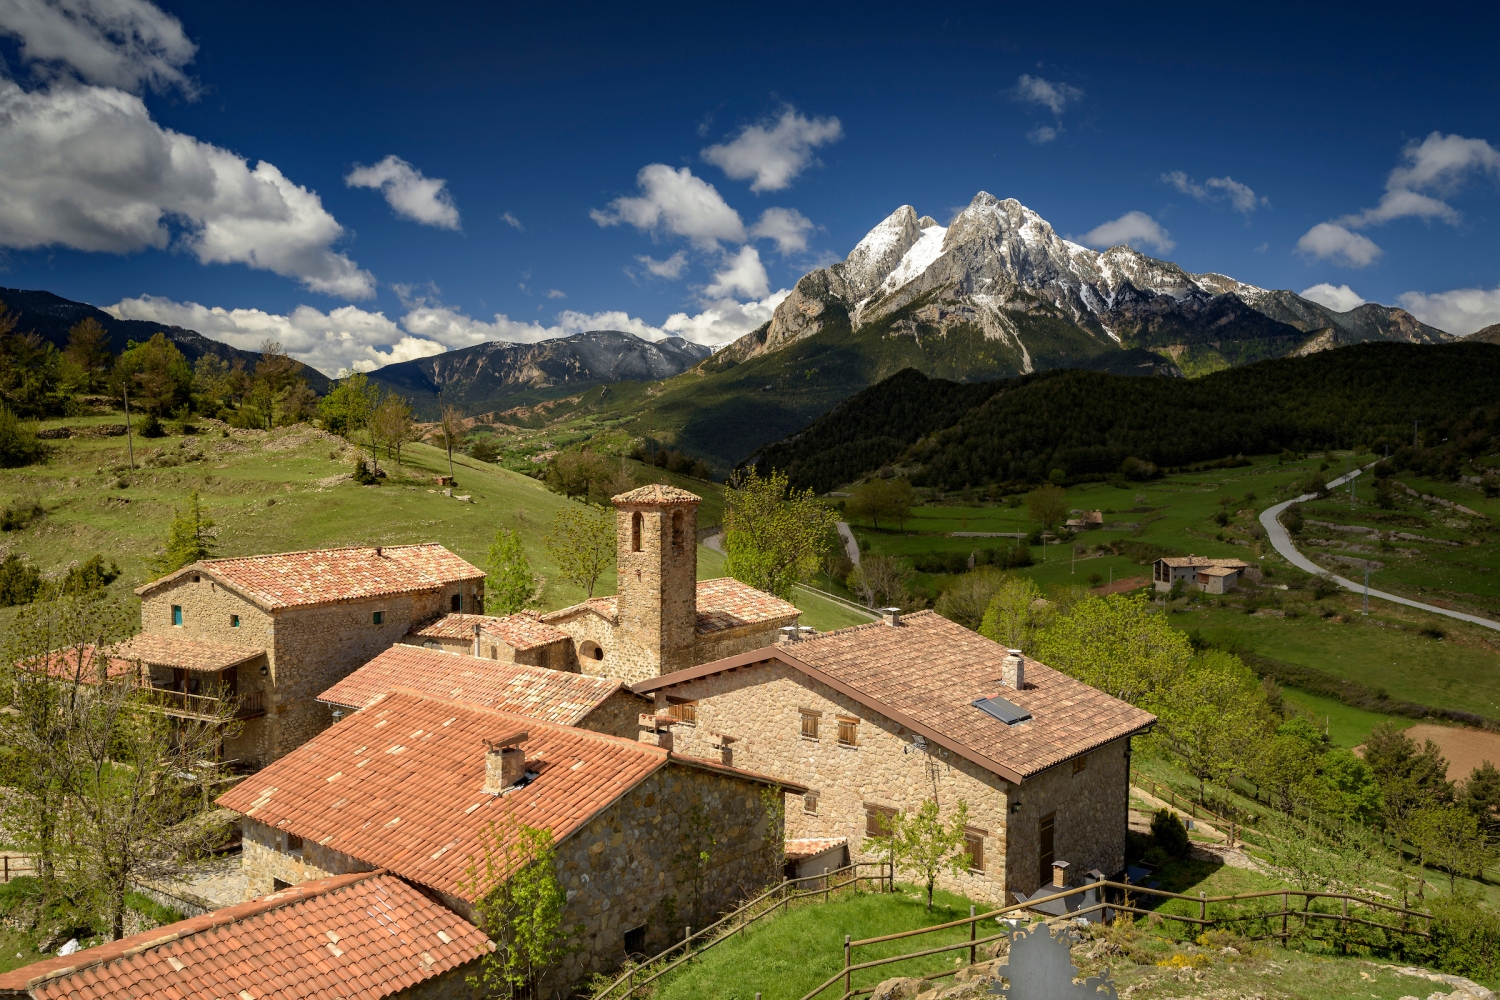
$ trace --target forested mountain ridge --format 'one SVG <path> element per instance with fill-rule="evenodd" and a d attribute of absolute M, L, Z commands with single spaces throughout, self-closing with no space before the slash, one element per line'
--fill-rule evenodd
<path fill-rule="evenodd" d="M 962 386 L 907 370 L 852 397 L 793 436 L 763 448 L 745 464 L 787 471 L 794 484 L 824 492 L 894 463 L 911 470 L 914 482 L 946 489 L 995 484 L 1018 486 L 1047 480 L 1057 468 L 1068 478 L 1117 475 L 1128 458 L 1160 466 L 1180 466 L 1234 456 L 1365 444 L 1374 447 L 1410 443 L 1414 419 L 1431 432 L 1493 400 L 1493 386 L 1500 383 L 1500 346 L 1472 342 L 1433 346 L 1369 343 L 1337 351 L 1269 361 L 1222 371 L 1194 380 L 1130 378 L 1081 370 L 1043 372 L 981 386 Z"/>
<path fill-rule="evenodd" d="M 369 381 L 404 396 L 423 419 L 436 419 L 440 386 L 445 400 L 468 414 L 504 409 L 566 395 L 607 382 L 661 380 L 679 374 L 710 355 L 710 348 L 674 336 L 655 343 L 621 331 L 591 331 L 530 344 L 497 341 L 385 366 L 369 374 Z"/>
<path fill-rule="evenodd" d="M 242 360 L 246 369 L 253 372 L 262 355 L 259 351 L 241 350 L 188 329 L 140 320 L 123 320 L 91 305 L 66 299 L 47 291 L 0 288 L 0 300 L 17 319 L 16 331 L 21 334 L 34 332 L 60 349 L 67 345 L 69 329 L 87 317 L 96 320 L 109 334 L 109 350 L 115 354 L 123 353 L 129 340 L 144 344 L 157 332 L 163 332 L 191 363 L 206 354 L 216 354 L 231 366 Z M 327 393 L 331 381 L 325 374 L 297 361 L 299 375 L 319 396 Z"/>

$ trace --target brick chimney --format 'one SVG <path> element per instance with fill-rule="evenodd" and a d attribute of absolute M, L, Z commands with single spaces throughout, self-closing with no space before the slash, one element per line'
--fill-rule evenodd
<path fill-rule="evenodd" d="M 1001 680 L 1004 685 L 1015 690 L 1022 690 L 1025 686 L 1025 657 L 1020 649 L 1010 649 L 1002 664 L 1002 673 Z"/>
<path fill-rule="evenodd" d="M 896 607 L 886 607 L 878 610 L 885 623 L 893 627 L 899 626 L 900 622 L 900 608 Z"/>
<path fill-rule="evenodd" d="M 1067 871 L 1069 864 L 1064 861 L 1057 861 L 1052 863 L 1052 886 L 1058 888 L 1067 888 Z"/>
<path fill-rule="evenodd" d="M 522 744 L 528 740 L 529 732 L 517 732 L 495 741 L 486 741 L 484 792 L 498 794 L 509 790 L 521 784 L 525 776 L 526 756 Z"/>

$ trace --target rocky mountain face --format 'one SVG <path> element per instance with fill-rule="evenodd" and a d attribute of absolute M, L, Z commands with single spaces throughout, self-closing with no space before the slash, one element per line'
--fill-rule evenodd
<path fill-rule="evenodd" d="M 204 354 L 215 353 L 232 366 L 238 359 L 252 372 L 262 355 L 257 351 L 245 351 L 211 339 L 193 330 L 138 320 L 121 320 L 89 304 L 68 300 L 47 291 L 0 288 L 0 300 L 18 319 L 16 330 L 22 333 L 35 332 L 61 349 L 68 343 L 68 330 L 85 318 L 94 318 L 110 335 L 110 349 L 117 354 L 124 350 L 129 341 L 146 342 L 157 332 L 164 332 L 191 363 Z M 300 374 L 315 392 L 322 396 L 328 391 L 330 379 L 313 368 L 303 365 Z"/>
<path fill-rule="evenodd" d="M 884 337 L 937 337 L 977 333 L 1013 360 L 1015 373 L 1078 364 L 1079 357 L 1140 348 L 1175 356 L 1187 347 L 1216 356 L 1215 367 L 1375 340 L 1436 344 L 1453 338 L 1400 310 L 1371 303 L 1342 314 L 1288 291 L 1266 290 L 1217 273 L 1195 274 L 1122 245 L 1098 252 L 1061 238 L 1047 221 L 1014 199 L 1001 200 L 981 191 L 947 228 L 904 205 L 869 232 L 844 261 L 804 276 L 767 325 L 721 351 L 723 362 L 736 362 L 779 351 L 846 319 L 852 332 L 875 327 Z"/>
<path fill-rule="evenodd" d="M 1474 342 L 1500 345 L 1500 324 L 1495 324 L 1479 330 L 1465 338 L 1465 340 Z"/>
<path fill-rule="evenodd" d="M 621 331 L 592 331 L 532 344 L 490 342 L 429 357 L 385 366 L 369 374 L 370 381 L 406 397 L 421 418 L 436 418 L 440 386 L 446 401 L 471 414 L 538 402 L 602 384 L 623 381 L 655 381 L 677 375 L 711 355 L 711 349 L 673 336 L 654 343 Z"/>

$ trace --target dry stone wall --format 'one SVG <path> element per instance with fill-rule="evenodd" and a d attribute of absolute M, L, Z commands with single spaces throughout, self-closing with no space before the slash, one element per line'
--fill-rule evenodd
<path fill-rule="evenodd" d="M 623 688 L 611 695 L 576 724 L 580 728 L 633 740 L 638 736 L 640 714 L 652 711 L 652 702 Z"/>
<path fill-rule="evenodd" d="M 251 899 L 274 891 L 276 879 L 293 886 L 305 881 L 338 875 L 375 870 L 372 866 L 340 852 L 307 841 L 299 851 L 290 850 L 287 832 L 247 817 L 243 817 L 242 866 L 247 879 L 245 899 Z"/>

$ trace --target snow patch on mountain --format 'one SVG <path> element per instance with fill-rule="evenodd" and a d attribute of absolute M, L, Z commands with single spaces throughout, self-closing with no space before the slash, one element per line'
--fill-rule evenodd
<path fill-rule="evenodd" d="M 881 292 L 893 291 L 921 275 L 942 255 L 947 228 L 938 225 L 934 225 L 921 231 L 921 238 L 909 248 L 896 267 L 880 284 Z"/>

